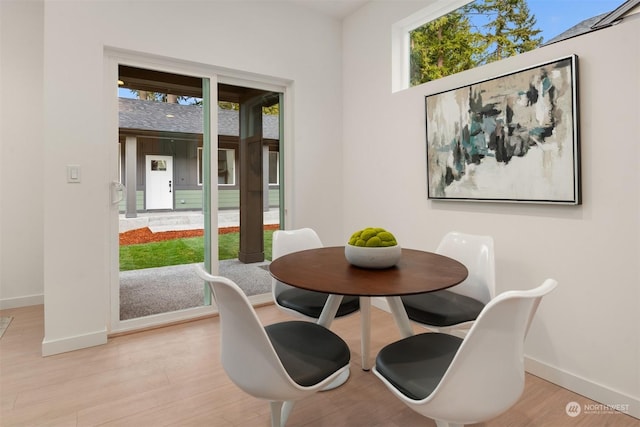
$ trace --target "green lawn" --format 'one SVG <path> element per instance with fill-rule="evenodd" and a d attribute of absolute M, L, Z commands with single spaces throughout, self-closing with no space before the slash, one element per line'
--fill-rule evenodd
<path fill-rule="evenodd" d="M 194 237 L 142 244 L 120 246 L 120 271 L 134 270 L 147 268 L 204 262 L 204 237 Z M 229 233 L 219 235 L 219 259 L 221 260 L 237 258 L 239 249 L 239 233 Z M 270 261 L 272 246 L 272 230 L 265 230 L 264 237 L 265 258 Z"/>

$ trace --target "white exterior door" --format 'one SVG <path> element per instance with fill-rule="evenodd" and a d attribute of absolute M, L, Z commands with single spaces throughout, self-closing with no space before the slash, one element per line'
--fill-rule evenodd
<path fill-rule="evenodd" d="M 154 209 L 173 209 L 173 186 L 173 156 L 147 155 L 145 160 L 146 180 L 145 192 L 146 196 L 145 204 L 147 210 Z"/>

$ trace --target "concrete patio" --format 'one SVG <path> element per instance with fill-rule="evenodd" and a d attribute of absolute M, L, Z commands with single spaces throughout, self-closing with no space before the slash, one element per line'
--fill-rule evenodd
<path fill-rule="evenodd" d="M 174 211 L 170 212 L 150 212 L 138 213 L 137 218 L 126 218 L 124 214 L 120 214 L 119 225 L 119 231 L 123 232 L 141 228 L 148 227 L 153 233 L 158 232 L 180 230 L 185 230 L 202 229 L 204 222 L 204 216 L 201 211 Z M 222 210 L 218 212 L 218 227 L 222 228 L 226 227 L 239 226 L 239 210 Z M 272 208 L 268 211 L 264 212 L 264 224 L 279 224 L 279 208 Z"/>
<path fill-rule="evenodd" d="M 120 273 L 120 315 L 123 320 L 193 307 L 202 305 L 204 297 L 202 280 L 196 276 L 194 265 L 177 265 L 139 270 L 125 271 Z M 120 233 L 148 226 L 152 232 L 203 229 L 204 217 L 200 211 L 183 211 L 181 212 L 161 212 L 139 213 L 137 218 L 125 218 L 124 214 L 120 214 Z M 219 274 L 235 281 L 249 296 L 271 292 L 271 277 L 268 272 L 269 261 L 257 263 L 245 264 L 236 259 L 219 261 Z M 239 226 L 239 210 L 225 210 L 218 213 L 218 228 Z M 264 224 L 279 224 L 279 209 L 272 209 L 264 214 Z"/>

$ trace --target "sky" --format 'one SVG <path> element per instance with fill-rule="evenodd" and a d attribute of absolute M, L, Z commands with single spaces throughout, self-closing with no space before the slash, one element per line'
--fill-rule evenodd
<path fill-rule="evenodd" d="M 558 35 L 582 21 L 595 16 L 612 11 L 625 2 L 625 0 L 528 0 L 528 5 L 531 12 L 537 18 L 537 27 L 543 31 L 538 35 L 543 37 L 543 43 Z"/>

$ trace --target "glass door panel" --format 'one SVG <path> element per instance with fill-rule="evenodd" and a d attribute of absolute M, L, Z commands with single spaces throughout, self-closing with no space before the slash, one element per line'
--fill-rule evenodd
<path fill-rule="evenodd" d="M 209 170 L 209 137 L 206 93 L 209 80 L 179 74 L 119 65 L 119 139 L 121 150 L 119 161 L 122 165 L 121 180 L 126 186 L 126 194 L 120 208 L 119 253 L 119 300 L 121 321 L 200 307 L 210 302 L 201 280 L 197 277 L 193 264 L 205 262 L 207 254 L 203 205 L 206 201 L 207 177 Z"/>
<path fill-rule="evenodd" d="M 271 295 L 271 278 L 268 272 L 268 265 L 271 259 L 272 232 L 280 225 L 280 202 L 281 198 L 280 165 L 279 159 L 281 127 L 281 93 L 239 85 L 218 84 L 218 102 L 219 114 L 217 171 L 219 210 L 219 262 L 220 274 L 235 281 L 249 297 Z"/>

